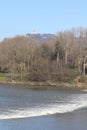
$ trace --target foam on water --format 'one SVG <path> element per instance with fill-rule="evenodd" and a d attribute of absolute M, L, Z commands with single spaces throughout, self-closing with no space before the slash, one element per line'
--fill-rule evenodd
<path fill-rule="evenodd" d="M 57 103 L 53 104 L 47 104 L 49 105 L 44 104 L 43 107 L 29 108 L 23 108 L 16 110 L 9 109 L 8 112 L 4 112 L 3 114 L 0 114 L 0 119 L 7 119 L 22 118 L 33 117 L 38 116 L 49 115 L 59 113 L 64 113 L 71 112 L 77 110 L 81 108 L 87 107 L 87 94 L 81 94 L 83 95 L 75 96 L 76 97 L 72 96 L 69 102 L 69 98 L 67 102 L 61 102 L 61 104 Z"/>

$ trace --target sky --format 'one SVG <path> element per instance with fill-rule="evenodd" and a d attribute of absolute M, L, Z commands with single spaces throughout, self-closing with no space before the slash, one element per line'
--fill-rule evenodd
<path fill-rule="evenodd" d="M 17 35 L 26 35 L 27 33 L 31 33 L 33 30 L 37 32 L 38 33 L 50 33 L 54 34 L 60 31 L 68 30 L 69 29 L 79 27 L 87 27 L 87 0 L 0 0 L 0 41 L 4 39 L 4 38 L 13 37 Z"/>

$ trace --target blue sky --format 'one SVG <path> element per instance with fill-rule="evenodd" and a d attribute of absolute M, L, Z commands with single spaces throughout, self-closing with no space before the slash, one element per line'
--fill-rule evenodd
<path fill-rule="evenodd" d="M 58 31 L 62 31 L 68 29 L 70 29 L 74 27 L 87 27 L 87 0 L 0 0 L 0 40 L 1 40 L 7 37 L 12 37 L 16 35 L 24 35 L 28 33 L 30 33 L 34 30 L 38 32 L 39 33 L 57 33 Z"/>

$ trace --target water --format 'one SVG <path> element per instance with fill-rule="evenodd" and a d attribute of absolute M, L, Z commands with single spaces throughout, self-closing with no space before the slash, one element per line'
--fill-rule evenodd
<path fill-rule="evenodd" d="M 43 129 L 50 130 L 75 130 L 86 130 L 87 128 L 87 91 L 71 90 L 63 90 L 65 89 L 59 90 L 43 90 L 45 91 L 39 90 L 35 90 L 27 89 L 27 86 L 13 85 L 15 86 L 10 85 L 6 85 L 0 84 L 0 130 L 25 130 L 45 130 Z"/>

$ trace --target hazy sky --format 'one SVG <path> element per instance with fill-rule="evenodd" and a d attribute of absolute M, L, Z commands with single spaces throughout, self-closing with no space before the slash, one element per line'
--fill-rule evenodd
<path fill-rule="evenodd" d="M 19 34 L 20 35 L 27 34 L 25 33 L 30 33 L 34 30 L 33 29 L 39 33 L 56 33 L 59 31 L 65 30 L 66 29 L 70 29 L 73 27 L 87 27 L 87 0 L 0 0 L 0 40 L 1 40 L 6 37 L 12 37 Z"/>

